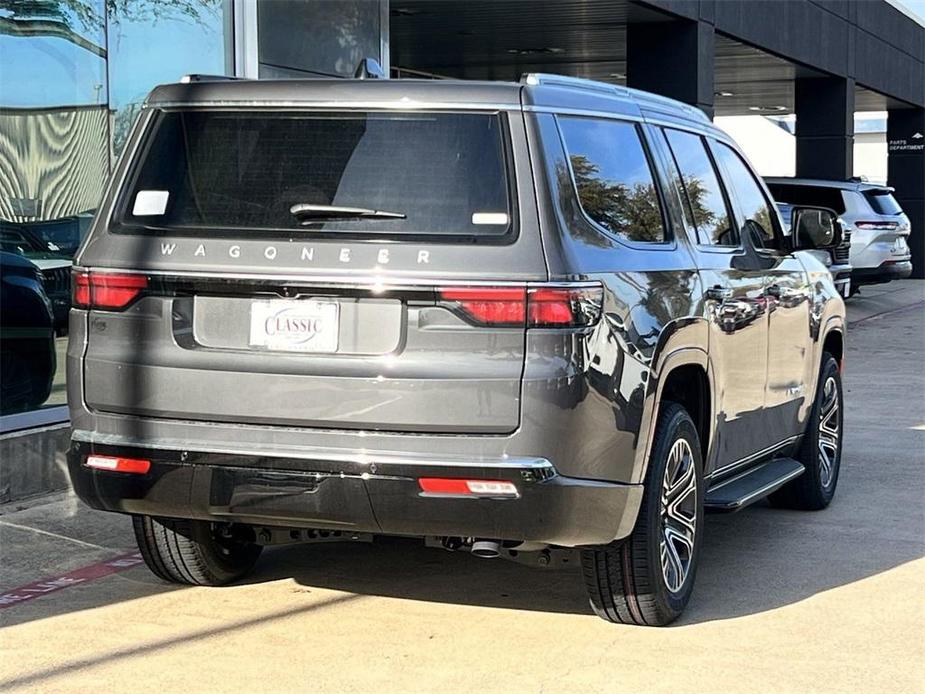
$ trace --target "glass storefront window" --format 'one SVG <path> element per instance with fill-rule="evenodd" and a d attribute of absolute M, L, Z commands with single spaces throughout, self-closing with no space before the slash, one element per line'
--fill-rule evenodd
<path fill-rule="evenodd" d="M 259 44 L 259 77 L 264 78 L 308 78 L 321 76 L 338 77 L 352 77 L 357 66 L 362 59 L 370 57 L 383 61 L 380 51 L 381 15 L 381 0 L 347 0 L 312 2 L 296 0 L 274 0 L 256 4 Z"/>
<path fill-rule="evenodd" d="M 0 172 L 0 319 L 0 416 L 65 404 L 65 362 L 71 261 L 93 218 L 113 161 L 121 149 L 145 96 L 156 84 L 175 81 L 187 73 L 225 74 L 226 38 L 231 3 L 227 0 L 39 0 L 28 2 L 0 0 Z"/>
<path fill-rule="evenodd" d="M 147 93 L 157 84 L 176 81 L 185 74 L 227 74 L 233 64 L 250 77 L 350 76 L 361 58 L 380 56 L 385 0 L 292 1 L 288 0 L 37 0 L 0 0 L 0 301 L 0 414 L 25 413 L 65 403 L 65 358 L 69 301 L 69 277 L 73 256 L 89 228 L 114 161 L 120 153 Z M 59 415 L 51 410 L 40 415 L 49 421 Z M 11 419 L 0 416 L 0 434 Z M 237 44 L 231 37 L 236 25 L 239 32 Z M 232 18 L 234 9 L 242 10 L 242 17 Z"/>
<path fill-rule="evenodd" d="M 136 0 L 132 2 L 114 4 L 109 15 L 109 47 L 110 105 L 113 112 L 113 150 L 116 155 L 120 153 L 146 94 L 157 84 L 175 82 L 186 74 L 226 74 L 226 15 L 229 5 L 221 0 Z"/>
<path fill-rule="evenodd" d="M 71 261 L 101 196 L 110 164 L 105 3 L 101 0 L 75 0 L 71 2 L 0 2 L 0 169 L 5 173 L 0 178 L 0 415 L 65 404 L 64 358 L 66 349 Z"/>

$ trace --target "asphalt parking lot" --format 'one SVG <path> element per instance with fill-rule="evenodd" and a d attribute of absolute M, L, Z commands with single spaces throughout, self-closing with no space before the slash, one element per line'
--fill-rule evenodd
<path fill-rule="evenodd" d="M 761 504 L 733 516 L 709 516 L 704 554 L 692 603 L 681 621 L 667 630 L 621 627 L 600 622 L 588 608 L 578 567 L 544 569 L 427 549 L 412 541 L 298 546 L 269 550 L 246 583 L 221 589 L 168 587 L 137 564 L 128 518 L 89 511 L 68 494 L 0 508 L 0 691 L 317 691 L 697 691 L 925 691 L 925 509 L 925 282 L 908 281 L 869 289 L 849 303 L 850 327 L 846 377 L 846 444 L 838 494 L 831 508 L 817 513 L 778 511 Z"/>

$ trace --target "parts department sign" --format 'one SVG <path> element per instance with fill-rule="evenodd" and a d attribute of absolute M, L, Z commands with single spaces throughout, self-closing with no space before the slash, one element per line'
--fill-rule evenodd
<path fill-rule="evenodd" d="M 893 139 L 888 141 L 888 153 L 901 152 L 922 152 L 925 148 L 925 134 L 917 131 L 908 138 Z"/>

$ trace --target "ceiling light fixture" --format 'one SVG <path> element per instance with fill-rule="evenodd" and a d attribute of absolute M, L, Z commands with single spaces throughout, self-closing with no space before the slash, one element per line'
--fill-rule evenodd
<path fill-rule="evenodd" d="M 732 97 L 736 94 L 730 91 L 721 90 L 723 91 L 718 91 L 714 92 L 714 95 L 720 97 Z"/>
<path fill-rule="evenodd" d="M 564 49 L 556 47 L 529 47 L 525 48 L 513 48 L 506 51 L 509 54 L 526 56 L 529 55 L 554 54 L 565 53 Z"/>
<path fill-rule="evenodd" d="M 778 113 L 787 111 L 787 106 L 776 105 L 774 106 L 752 106 L 748 107 L 749 111 L 761 113 Z"/>

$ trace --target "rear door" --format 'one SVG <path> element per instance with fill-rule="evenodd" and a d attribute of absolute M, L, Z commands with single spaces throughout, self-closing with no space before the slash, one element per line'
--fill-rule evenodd
<path fill-rule="evenodd" d="M 527 282 L 546 279 L 520 112 L 230 111 L 204 109 L 152 111 L 107 223 L 98 223 L 78 260 L 91 309 L 84 376 L 87 404 L 101 411 L 178 419 L 406 432 L 510 433 L 519 425 L 525 334 L 523 310 Z"/>
<path fill-rule="evenodd" d="M 707 147 L 706 140 L 698 134 L 666 128 L 664 133 L 680 175 L 685 215 L 695 230 L 697 260 L 705 293 L 703 300 L 704 312 L 709 324 L 709 350 L 714 382 L 716 427 L 713 450 L 715 459 L 707 463 L 716 471 L 727 469 L 767 446 L 767 435 L 762 425 L 767 365 L 768 329 L 765 290 L 765 273 L 744 244 L 732 201 L 722 186 L 719 171 Z"/>

